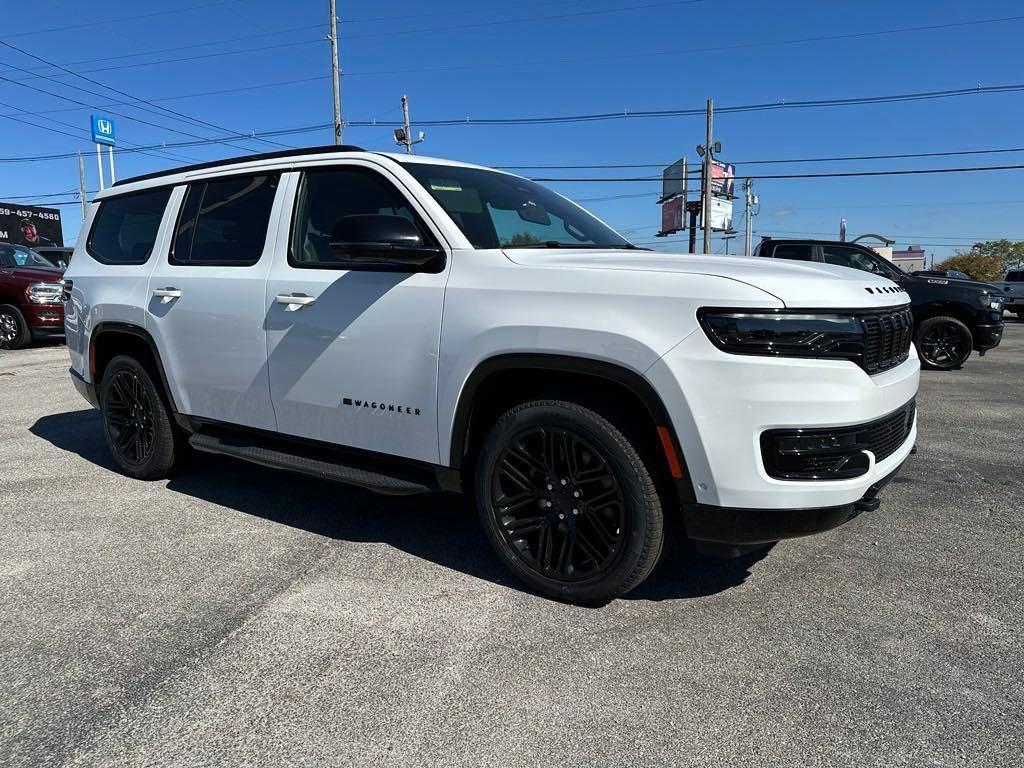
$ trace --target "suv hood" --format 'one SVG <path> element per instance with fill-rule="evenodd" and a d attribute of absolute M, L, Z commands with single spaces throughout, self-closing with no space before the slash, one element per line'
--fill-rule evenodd
<path fill-rule="evenodd" d="M 506 256 L 515 263 L 537 267 L 545 266 L 569 268 L 621 270 L 710 275 L 741 282 L 771 294 L 790 308 L 862 308 L 895 306 L 909 303 L 909 297 L 903 289 L 884 277 L 844 267 L 817 263 L 738 257 L 659 253 L 642 251 L 553 248 L 549 249 L 505 249 Z"/>

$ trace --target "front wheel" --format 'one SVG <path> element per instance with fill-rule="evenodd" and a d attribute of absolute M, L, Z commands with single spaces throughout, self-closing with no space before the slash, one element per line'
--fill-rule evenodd
<path fill-rule="evenodd" d="M 973 338 L 967 326 L 956 318 L 943 316 L 930 318 L 921 323 L 916 335 L 915 341 L 922 364 L 928 368 L 939 370 L 951 370 L 961 367 L 971 354 L 973 343 Z"/>
<path fill-rule="evenodd" d="M 548 596 L 576 603 L 601 604 L 638 586 L 655 567 L 664 544 L 663 510 L 654 480 L 634 446 L 612 423 L 593 411 L 573 403 L 553 400 L 528 402 L 511 409 L 499 419 L 486 438 L 477 463 L 476 490 L 478 508 L 488 539 L 505 565 L 521 580 Z"/>
<path fill-rule="evenodd" d="M 18 349 L 28 344 L 31 339 L 31 334 L 22 314 L 17 307 L 10 305 L 0 305 L 0 349 L 7 349 L 11 350 Z"/>

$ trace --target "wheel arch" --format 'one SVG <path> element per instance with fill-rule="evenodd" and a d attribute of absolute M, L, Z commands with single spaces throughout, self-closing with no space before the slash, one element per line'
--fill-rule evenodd
<path fill-rule="evenodd" d="M 90 378 L 98 393 L 101 385 L 103 371 L 113 358 L 120 354 L 133 354 L 152 376 L 156 376 L 171 412 L 177 417 L 178 410 L 173 397 L 157 345 L 147 330 L 137 325 L 116 321 L 106 321 L 97 324 L 92 330 L 89 337 L 88 364 Z"/>
<path fill-rule="evenodd" d="M 618 364 L 579 356 L 548 353 L 498 354 L 480 362 L 468 376 L 460 392 L 452 424 L 448 454 L 449 466 L 458 472 L 465 469 L 467 458 L 471 458 L 494 418 L 515 404 L 544 396 L 558 395 L 587 405 L 610 395 L 620 398 L 607 404 L 625 415 L 644 415 L 651 430 L 643 435 L 646 446 L 659 456 L 663 476 L 671 482 L 680 502 L 687 503 L 696 500 L 686 467 L 684 455 L 669 414 L 653 385 L 639 373 Z M 587 390 L 566 390 L 584 383 L 590 385 Z"/>
<path fill-rule="evenodd" d="M 912 309 L 915 321 L 918 326 L 925 321 L 934 317 L 949 316 L 961 321 L 973 332 L 972 326 L 975 322 L 975 314 L 973 310 L 961 302 L 944 300 L 931 302 L 916 309 Z"/>

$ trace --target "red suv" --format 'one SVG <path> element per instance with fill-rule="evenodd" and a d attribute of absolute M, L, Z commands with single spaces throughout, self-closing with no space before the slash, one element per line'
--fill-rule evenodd
<path fill-rule="evenodd" d="M 35 339 L 64 335 L 64 310 L 62 302 L 63 282 L 63 271 L 56 268 L 44 258 L 30 249 L 19 245 L 0 243 L 0 349 L 18 349 Z"/>

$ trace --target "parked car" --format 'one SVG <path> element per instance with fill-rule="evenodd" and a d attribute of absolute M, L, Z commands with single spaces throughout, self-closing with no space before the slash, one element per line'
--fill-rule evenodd
<path fill-rule="evenodd" d="M 55 268 L 44 258 L 26 247 L 0 242 L 0 349 L 18 349 L 37 339 L 64 335 L 64 307 L 61 301 L 62 293 L 62 271 Z"/>
<path fill-rule="evenodd" d="M 911 273 L 917 276 L 928 277 L 948 278 L 964 280 L 973 280 L 970 276 L 963 272 L 958 270 L 916 270 Z"/>
<path fill-rule="evenodd" d="M 785 259 L 842 266 L 886 277 L 910 297 L 915 326 L 914 341 L 923 366 L 935 369 L 948 370 L 962 367 L 974 349 L 982 355 L 1000 343 L 1003 331 L 1003 293 L 994 286 L 974 281 L 905 273 L 872 250 L 856 243 L 816 240 L 780 240 L 764 238 L 755 250 L 754 256 Z"/>
<path fill-rule="evenodd" d="M 73 248 L 69 247 L 55 246 L 42 246 L 33 248 L 34 251 L 45 258 L 52 266 L 62 270 L 66 269 L 70 262 L 71 256 L 73 252 Z"/>
<path fill-rule="evenodd" d="M 919 363 L 911 344 L 909 298 L 886 278 L 826 265 L 655 253 L 638 248 L 578 206 L 524 177 L 451 161 L 331 147 L 239 158 L 120 181 L 93 204 L 68 272 L 67 326 L 72 380 L 86 399 L 100 408 L 106 442 L 120 470 L 139 479 L 165 478 L 188 447 L 395 494 L 462 490 L 474 497 L 487 537 L 502 562 L 525 583 L 550 596 L 583 603 L 602 602 L 638 586 L 652 570 L 664 548 L 668 518 L 681 515 L 686 533 L 705 549 L 730 554 L 764 543 L 830 529 L 879 504 L 878 493 L 911 452 L 915 441 Z"/>
<path fill-rule="evenodd" d="M 1015 314 L 1018 319 L 1024 319 L 1024 269 L 1009 270 L 1005 275 L 1002 281 L 994 284 L 1005 292 L 1005 309 Z"/>

